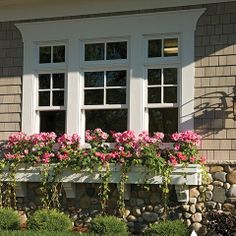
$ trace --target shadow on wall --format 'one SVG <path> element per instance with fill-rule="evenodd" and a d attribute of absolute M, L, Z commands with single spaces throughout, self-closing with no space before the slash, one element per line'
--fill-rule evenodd
<path fill-rule="evenodd" d="M 197 24 L 195 35 L 195 67 L 196 71 L 195 78 L 195 105 L 194 120 L 195 130 L 205 138 L 218 133 L 223 130 L 229 128 L 234 128 L 233 106 L 232 99 L 235 94 L 236 57 L 236 1 L 207 5 L 203 5 L 206 9 L 205 13 L 200 18 Z"/>

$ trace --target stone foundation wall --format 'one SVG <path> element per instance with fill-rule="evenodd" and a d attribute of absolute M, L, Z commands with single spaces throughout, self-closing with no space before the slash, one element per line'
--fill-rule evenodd
<path fill-rule="evenodd" d="M 200 235 L 205 235 L 207 231 L 207 227 L 208 219 L 207 214 L 212 210 L 220 212 L 229 212 L 234 214 L 236 211 L 235 205 L 236 201 L 236 164 L 208 164 L 209 173 L 208 184 L 206 187 L 200 186 L 191 186 L 189 191 L 190 195 L 189 202 L 184 204 L 178 203 L 174 186 L 170 186 L 169 211 L 169 219 L 181 219 L 184 221 Z M 151 185 L 149 190 L 145 190 L 142 186 L 135 185 L 131 185 L 131 191 L 129 199 L 125 201 L 126 207 L 125 215 L 129 229 L 133 233 L 139 233 L 146 229 L 150 223 L 157 222 L 162 219 L 162 214 L 164 210 L 161 190 L 159 185 Z M 86 227 L 93 217 L 102 212 L 98 196 L 99 188 L 99 184 L 77 184 L 76 189 L 76 199 L 67 199 L 65 194 L 62 190 L 60 201 L 61 201 L 61 210 L 70 215 L 74 222 L 74 226 L 79 228 Z M 18 198 L 17 208 L 21 214 L 23 222 L 26 217 L 41 206 L 40 199 L 40 187 L 38 183 L 28 183 L 27 190 L 27 196 L 24 198 Z M 111 192 L 108 204 L 107 213 L 117 215 L 117 202 L 118 192 L 116 184 L 111 184 Z"/>

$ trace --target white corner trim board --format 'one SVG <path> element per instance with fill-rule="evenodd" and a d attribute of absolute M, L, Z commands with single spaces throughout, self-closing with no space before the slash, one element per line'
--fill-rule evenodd
<path fill-rule="evenodd" d="M 194 9 L 190 10 L 174 11 L 158 13 L 108 17 L 84 19 L 23 23 L 15 24 L 22 33 L 24 44 L 23 94 L 22 115 L 22 131 L 31 134 L 39 132 L 38 117 L 36 111 L 37 99 L 36 86 L 37 88 L 36 80 L 37 71 L 42 70 L 37 60 L 38 56 L 38 45 L 43 44 L 51 44 L 59 42 L 63 42 L 66 46 L 66 53 L 67 57 L 62 69 L 66 71 L 67 85 L 66 114 L 66 133 L 70 134 L 75 133 L 79 133 L 83 138 L 84 130 L 82 108 L 82 81 L 83 63 L 82 59 L 83 51 L 83 42 L 109 39 L 126 38 L 129 43 L 129 55 L 126 66 L 128 66 L 130 91 L 128 93 L 128 128 L 138 133 L 146 129 L 147 123 L 145 116 L 145 55 L 144 50 L 145 40 L 149 37 L 159 37 L 162 35 L 178 35 L 180 42 L 180 48 L 181 52 L 179 56 L 180 69 L 179 94 L 178 102 L 179 104 L 179 131 L 193 129 L 194 93 L 194 33 L 197 21 L 205 9 Z M 57 67 L 52 67 L 51 70 L 59 69 Z M 44 70 L 50 70 L 45 67 Z"/>

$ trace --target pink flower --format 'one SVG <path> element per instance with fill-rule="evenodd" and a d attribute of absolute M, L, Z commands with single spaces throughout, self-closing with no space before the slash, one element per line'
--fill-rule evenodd
<path fill-rule="evenodd" d="M 195 162 L 196 158 L 192 156 L 191 158 L 190 156 L 190 162 L 193 163 Z"/>
<path fill-rule="evenodd" d="M 183 161 L 187 160 L 187 157 L 184 155 L 182 154 L 184 153 L 178 152 L 177 155 L 178 158 Z"/>
<path fill-rule="evenodd" d="M 174 148 L 177 152 L 180 148 L 180 145 L 181 144 L 177 143 L 174 145 Z"/>
<path fill-rule="evenodd" d="M 172 166 L 173 165 L 174 166 L 178 164 L 177 160 L 176 159 L 172 154 L 169 159 Z"/>
<path fill-rule="evenodd" d="M 199 161 L 201 162 L 199 163 L 205 164 L 206 162 L 206 157 L 204 156 L 202 156 Z"/>

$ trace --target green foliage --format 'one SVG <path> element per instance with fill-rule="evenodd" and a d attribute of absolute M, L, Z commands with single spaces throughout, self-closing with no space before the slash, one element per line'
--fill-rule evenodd
<path fill-rule="evenodd" d="M 0 236 L 43 236 L 41 235 L 46 236 L 74 236 L 78 235 L 77 233 L 69 232 L 52 232 L 42 231 L 44 232 L 40 231 L 41 232 L 33 231 L 22 231 L 16 230 L 18 231 L 0 231 Z M 83 236 L 85 236 L 84 234 Z M 92 236 L 91 234 L 90 236 Z"/>
<path fill-rule="evenodd" d="M 14 230 L 19 228 L 20 220 L 18 213 L 11 209 L 5 208 L 7 209 L 0 209 L 0 230 Z"/>
<path fill-rule="evenodd" d="M 186 236 L 190 234 L 188 229 L 187 225 L 180 221 L 181 220 L 176 220 L 174 221 L 163 221 L 156 224 L 151 225 L 144 233 L 143 235 L 146 236 Z"/>
<path fill-rule="evenodd" d="M 69 232 L 55 232 L 39 231 L 41 232 L 35 231 L 22 231 L 16 230 L 18 231 L 0 231 L 0 236 L 43 236 L 41 235 L 46 236 L 74 236 L 78 235 L 77 233 Z M 82 235 L 85 236 L 89 236 L 89 235 Z M 91 234 L 90 236 L 93 236 Z"/>
<path fill-rule="evenodd" d="M 101 235 L 111 236 L 118 235 L 126 236 L 128 235 L 128 231 L 126 223 L 119 218 L 118 218 L 114 216 L 97 216 L 91 221 L 90 226 L 90 231 L 96 235 L 96 234 Z"/>
<path fill-rule="evenodd" d="M 44 210 L 39 210 L 34 213 L 28 220 L 28 228 L 32 230 L 47 231 L 57 231 L 64 232 L 69 231 L 72 229 L 72 225 L 71 221 L 69 217 L 63 213 L 59 212 L 58 211 L 54 209 L 50 210 Z"/>

